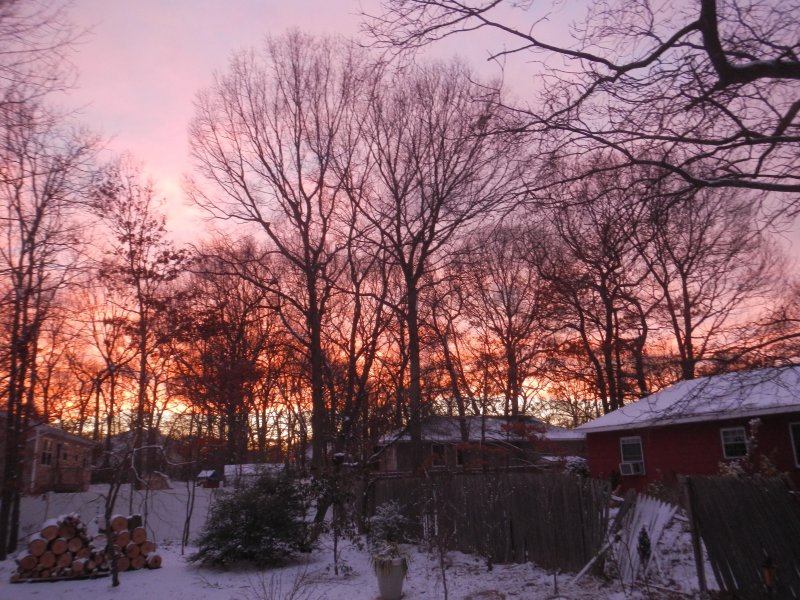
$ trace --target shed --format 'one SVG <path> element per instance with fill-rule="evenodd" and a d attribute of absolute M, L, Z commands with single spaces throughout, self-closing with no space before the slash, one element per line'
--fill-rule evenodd
<path fill-rule="evenodd" d="M 202 470 L 196 477 L 197 484 L 204 488 L 218 488 L 221 482 L 222 477 L 219 471 L 214 469 L 209 469 L 205 470 Z"/>

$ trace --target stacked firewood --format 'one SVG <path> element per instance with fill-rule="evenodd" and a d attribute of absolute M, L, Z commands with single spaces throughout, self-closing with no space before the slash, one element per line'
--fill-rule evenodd
<path fill-rule="evenodd" d="M 111 531 L 106 533 L 111 536 L 117 555 L 117 568 L 119 572 L 146 568 L 154 569 L 161 567 L 161 556 L 155 553 L 156 546 L 153 542 L 148 540 L 146 530 L 142 525 L 141 516 L 135 515 L 128 517 L 117 515 L 111 518 L 110 525 Z M 105 536 L 101 535 L 97 536 L 105 541 Z"/>
<path fill-rule="evenodd" d="M 38 533 L 31 537 L 27 546 L 16 558 L 18 569 L 11 577 L 12 582 L 40 580 L 69 579 L 102 576 L 110 571 L 112 557 L 109 552 L 108 537 L 102 533 L 93 537 L 88 534 L 86 526 L 76 513 L 45 522 Z M 110 535 L 119 571 L 146 568 L 157 568 L 161 566 L 161 557 L 155 553 L 155 544 L 147 539 L 147 534 L 139 516 L 126 517 L 119 515 L 112 518 Z"/>

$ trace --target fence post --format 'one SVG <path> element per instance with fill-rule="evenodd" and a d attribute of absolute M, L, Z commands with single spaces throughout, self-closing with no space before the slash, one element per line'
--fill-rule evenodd
<path fill-rule="evenodd" d="M 685 477 L 685 487 L 687 499 L 687 510 L 691 528 L 692 540 L 694 554 L 699 586 L 701 594 L 706 598 L 708 592 L 702 552 L 702 548 L 699 524 L 694 510 L 695 494 L 690 477 Z"/>

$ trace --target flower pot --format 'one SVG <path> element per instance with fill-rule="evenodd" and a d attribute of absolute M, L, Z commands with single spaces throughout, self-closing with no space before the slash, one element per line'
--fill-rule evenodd
<path fill-rule="evenodd" d="M 378 580 L 378 586 L 380 595 L 383 600 L 399 600 L 402 595 L 403 582 L 407 571 L 407 563 L 406 559 L 402 557 L 392 558 L 380 558 L 374 557 L 373 560 L 374 569 Z"/>

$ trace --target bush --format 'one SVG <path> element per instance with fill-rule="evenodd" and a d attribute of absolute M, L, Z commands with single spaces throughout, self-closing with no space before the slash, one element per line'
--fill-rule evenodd
<path fill-rule="evenodd" d="M 262 475 L 251 485 L 225 494 L 215 502 L 211 509 L 208 520 L 197 541 L 198 551 L 189 557 L 191 561 L 214 566 L 227 566 L 240 561 L 245 561 L 261 566 L 281 564 L 300 552 L 310 551 L 312 546 L 309 525 L 305 519 L 307 505 L 305 489 L 298 481 L 283 475 L 276 478 L 270 475 Z"/>

